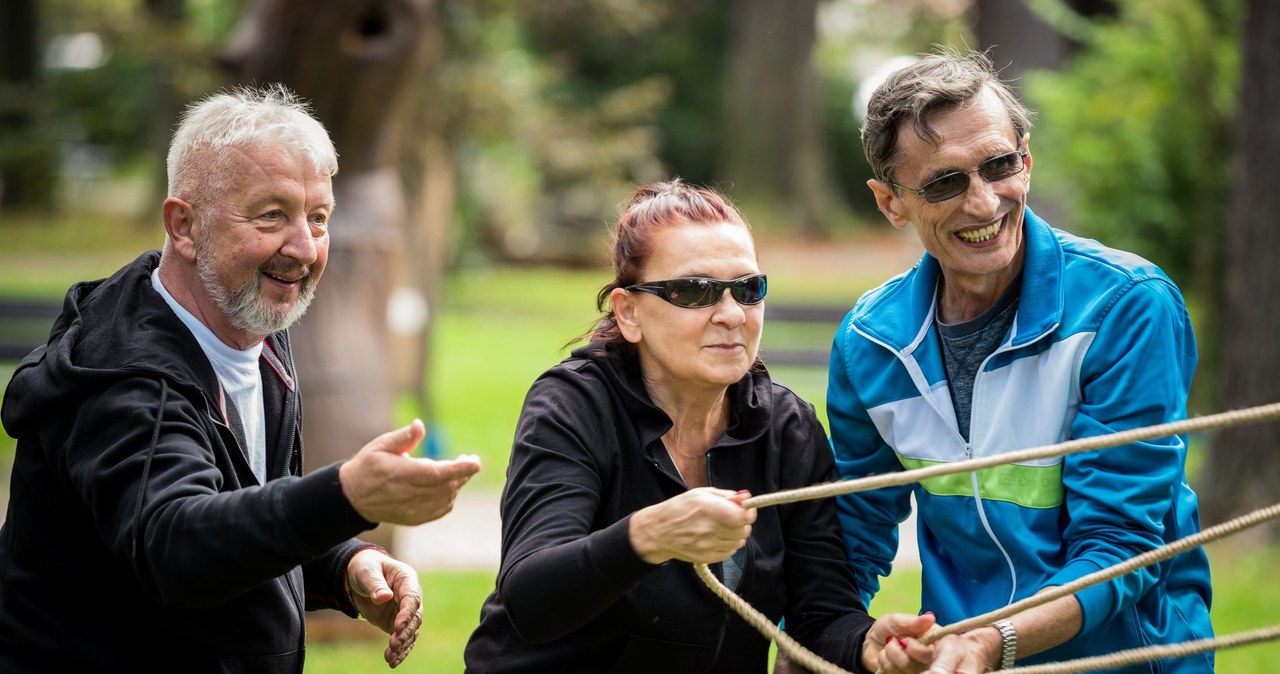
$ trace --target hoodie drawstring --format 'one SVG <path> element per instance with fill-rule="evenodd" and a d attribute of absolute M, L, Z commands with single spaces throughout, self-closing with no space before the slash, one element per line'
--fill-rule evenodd
<path fill-rule="evenodd" d="M 155 452 L 167 402 L 168 388 L 166 380 L 159 379 L 161 389 L 157 415 L 143 468 L 142 477 L 135 507 L 135 513 L 132 536 L 132 547 L 134 559 L 138 559 L 141 555 L 141 546 L 140 535 L 143 506 L 147 489 L 152 460 Z"/>

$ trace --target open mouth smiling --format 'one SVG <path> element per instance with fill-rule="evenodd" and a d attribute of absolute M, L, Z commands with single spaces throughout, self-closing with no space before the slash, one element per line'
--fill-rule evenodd
<path fill-rule="evenodd" d="M 990 240 L 998 236 L 1007 218 L 1007 215 L 990 224 L 979 228 L 955 232 L 955 236 L 965 242 L 970 243 L 982 243 Z"/>
<path fill-rule="evenodd" d="M 287 285 L 294 285 L 299 284 L 305 280 L 308 276 L 309 272 L 304 270 L 294 278 L 292 278 L 265 270 L 264 269 L 261 273 L 268 278 L 279 283 Z"/>

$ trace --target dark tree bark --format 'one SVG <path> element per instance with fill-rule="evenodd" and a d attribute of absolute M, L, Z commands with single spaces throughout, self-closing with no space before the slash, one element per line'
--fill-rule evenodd
<path fill-rule="evenodd" d="M 336 143 L 341 169 L 333 184 L 337 206 L 331 225 L 330 260 L 314 304 L 295 330 L 295 348 L 306 405 L 304 424 L 308 470 L 347 458 L 372 438 L 392 428 L 395 387 L 392 340 L 387 325 L 387 299 L 403 274 L 407 203 L 397 165 L 401 115 L 398 104 L 419 72 L 418 54 L 430 15 L 431 0 L 348 0 L 341 2 L 294 0 L 260 0 L 247 11 L 223 59 L 238 82 L 261 84 L 280 81 L 310 101 Z"/>
<path fill-rule="evenodd" d="M 39 4 L 37 0 L 4 0 L 0 5 L 0 140 L 0 207 L 27 208 L 48 208 L 53 204 L 57 148 L 37 127 L 42 114 L 39 87 Z"/>
<path fill-rule="evenodd" d="M 1069 40 L 1027 8 L 1024 0 L 976 0 L 974 4 L 975 20 L 975 33 L 980 49 L 987 49 L 997 68 L 1002 68 L 1002 76 L 1016 87 L 1021 73 L 1033 69 L 1059 69 L 1070 51 Z"/>
<path fill-rule="evenodd" d="M 1280 266 L 1274 258 L 1280 247 L 1280 230 L 1274 221 L 1280 210 L 1280 192 L 1274 185 L 1280 170 L 1280 126 L 1274 122 L 1280 107 L 1280 4 L 1269 0 L 1249 0 L 1245 24 L 1242 86 L 1234 150 L 1231 204 L 1226 225 L 1219 389 L 1220 409 L 1228 410 L 1280 401 L 1280 348 L 1276 348 L 1280 327 L 1280 300 L 1275 295 L 1280 286 Z M 1280 495 L 1280 422 L 1223 429 L 1212 438 L 1210 454 L 1197 487 L 1203 498 L 1205 520 L 1212 524 L 1245 511 L 1275 503 Z"/>
<path fill-rule="evenodd" d="M 163 159 L 166 155 L 173 130 L 173 121 L 179 117 L 187 98 L 180 93 L 177 81 L 178 64 L 171 58 L 153 58 L 149 64 L 150 76 L 148 102 L 146 109 L 146 142 L 155 157 Z M 188 17 L 185 0 L 145 0 L 143 4 L 149 19 L 146 29 L 154 35 L 183 35 Z M 162 171 L 153 188 L 155 194 L 154 203 L 161 203 L 167 195 L 168 184 Z"/>
<path fill-rule="evenodd" d="M 789 217 L 808 235 L 825 232 L 826 201 L 829 195 L 817 95 L 817 82 L 810 60 L 816 37 L 817 0 L 744 0 L 734 3 L 733 20 L 721 141 L 723 161 L 718 177 L 731 185 L 736 199 L 770 197 L 785 208 Z"/>

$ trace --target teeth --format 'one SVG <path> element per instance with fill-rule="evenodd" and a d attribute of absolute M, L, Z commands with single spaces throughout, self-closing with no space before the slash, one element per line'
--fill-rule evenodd
<path fill-rule="evenodd" d="M 305 269 L 297 278 L 289 278 L 285 275 L 266 270 L 262 270 L 262 273 L 276 280 L 286 283 L 295 283 L 304 279 L 308 274 Z"/>
<path fill-rule="evenodd" d="M 957 232 L 956 236 L 967 242 L 976 243 L 983 242 L 995 237 L 998 233 L 1001 225 L 1001 220 L 990 225 L 976 230 L 972 230 L 961 232 Z"/>

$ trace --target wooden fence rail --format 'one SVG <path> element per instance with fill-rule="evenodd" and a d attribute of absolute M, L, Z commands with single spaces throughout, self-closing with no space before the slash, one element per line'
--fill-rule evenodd
<path fill-rule="evenodd" d="M 61 309 L 61 300 L 10 299 L 0 299 L 0 361 L 16 361 L 26 356 L 31 350 L 45 342 L 50 328 Z"/>

